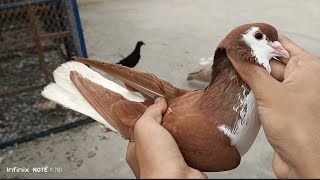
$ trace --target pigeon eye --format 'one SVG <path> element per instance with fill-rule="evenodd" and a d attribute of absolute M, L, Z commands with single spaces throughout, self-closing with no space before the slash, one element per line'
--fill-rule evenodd
<path fill-rule="evenodd" d="M 261 40 L 263 38 L 263 34 L 260 32 L 256 32 L 258 33 L 255 33 L 254 37 L 258 40 Z"/>

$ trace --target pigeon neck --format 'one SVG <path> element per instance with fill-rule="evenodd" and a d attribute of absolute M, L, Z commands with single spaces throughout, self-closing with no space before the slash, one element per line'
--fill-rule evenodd
<path fill-rule="evenodd" d="M 139 52 L 140 54 L 140 50 L 142 45 L 136 45 L 134 52 L 135 50 L 135 52 Z"/>
<path fill-rule="evenodd" d="M 228 65 L 215 76 L 211 83 L 206 89 L 200 100 L 200 107 L 210 123 L 215 124 L 220 131 L 230 138 L 231 144 L 235 146 L 241 156 L 245 154 L 252 145 L 260 128 L 260 123 L 257 112 L 255 99 L 252 91 L 236 72 L 232 65 Z"/>
<path fill-rule="evenodd" d="M 231 108 L 239 102 L 239 94 L 243 94 L 243 90 L 242 86 L 247 85 L 240 77 L 236 72 L 232 65 L 231 65 L 220 71 L 220 73 L 216 75 L 209 86 L 205 90 L 203 95 L 201 99 L 201 107 L 210 119 L 213 120 L 216 118 L 218 113 L 222 116 L 229 116 L 225 118 L 219 118 L 229 121 L 223 123 L 232 127 L 235 122 L 236 112 Z M 211 112 L 215 112 L 214 114 Z"/>

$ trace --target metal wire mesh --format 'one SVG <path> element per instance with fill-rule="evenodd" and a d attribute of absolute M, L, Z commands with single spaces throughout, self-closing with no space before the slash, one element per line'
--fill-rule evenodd
<path fill-rule="evenodd" d="M 79 117 L 83 117 L 79 114 L 68 110 L 57 111 L 57 106 L 49 102 L 40 96 L 40 92 L 41 88 L 52 80 L 52 73 L 54 69 L 74 55 L 87 56 L 82 42 L 81 41 L 82 35 L 79 29 L 79 22 L 76 15 L 75 1 L 69 0 L 0 0 L 0 143 L 21 137 L 30 133 L 44 130 L 75 121 Z"/>

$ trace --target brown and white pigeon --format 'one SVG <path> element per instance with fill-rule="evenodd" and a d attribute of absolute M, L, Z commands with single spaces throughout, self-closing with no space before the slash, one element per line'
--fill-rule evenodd
<path fill-rule="evenodd" d="M 178 88 L 152 74 L 119 65 L 100 62 L 93 60 L 75 57 L 75 61 L 64 63 L 53 72 L 55 82 L 46 86 L 42 92 L 43 96 L 64 106 L 89 116 L 114 131 L 119 133 L 124 139 L 133 140 L 134 125 L 139 118 L 156 97 L 162 96 L 167 100 L 168 108 L 163 117 L 162 126 L 170 132 L 176 141 L 188 165 L 199 170 L 207 172 L 231 170 L 238 166 L 242 157 L 249 149 L 253 143 L 260 128 L 260 123 L 256 108 L 256 102 L 252 91 L 236 72 L 229 60 L 231 58 L 242 61 L 248 61 L 262 66 L 270 73 L 271 69 L 269 61 L 274 56 L 288 58 L 289 54 L 277 40 L 278 36 L 277 30 L 270 25 L 262 23 L 255 23 L 240 26 L 230 32 L 219 45 L 215 51 L 210 85 L 205 89 L 195 90 L 188 90 Z M 125 83 L 125 88 L 107 79 L 89 68 L 85 64 L 95 67 Z"/>

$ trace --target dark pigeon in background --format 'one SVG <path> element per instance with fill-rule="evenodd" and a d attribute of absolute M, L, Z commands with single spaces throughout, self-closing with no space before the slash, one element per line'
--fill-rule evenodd
<path fill-rule="evenodd" d="M 142 41 L 138 41 L 135 48 L 133 52 L 125 58 L 120 61 L 117 63 L 115 64 L 120 64 L 124 66 L 132 68 L 136 66 L 140 59 L 140 50 L 142 45 L 144 45 L 146 44 Z"/>

